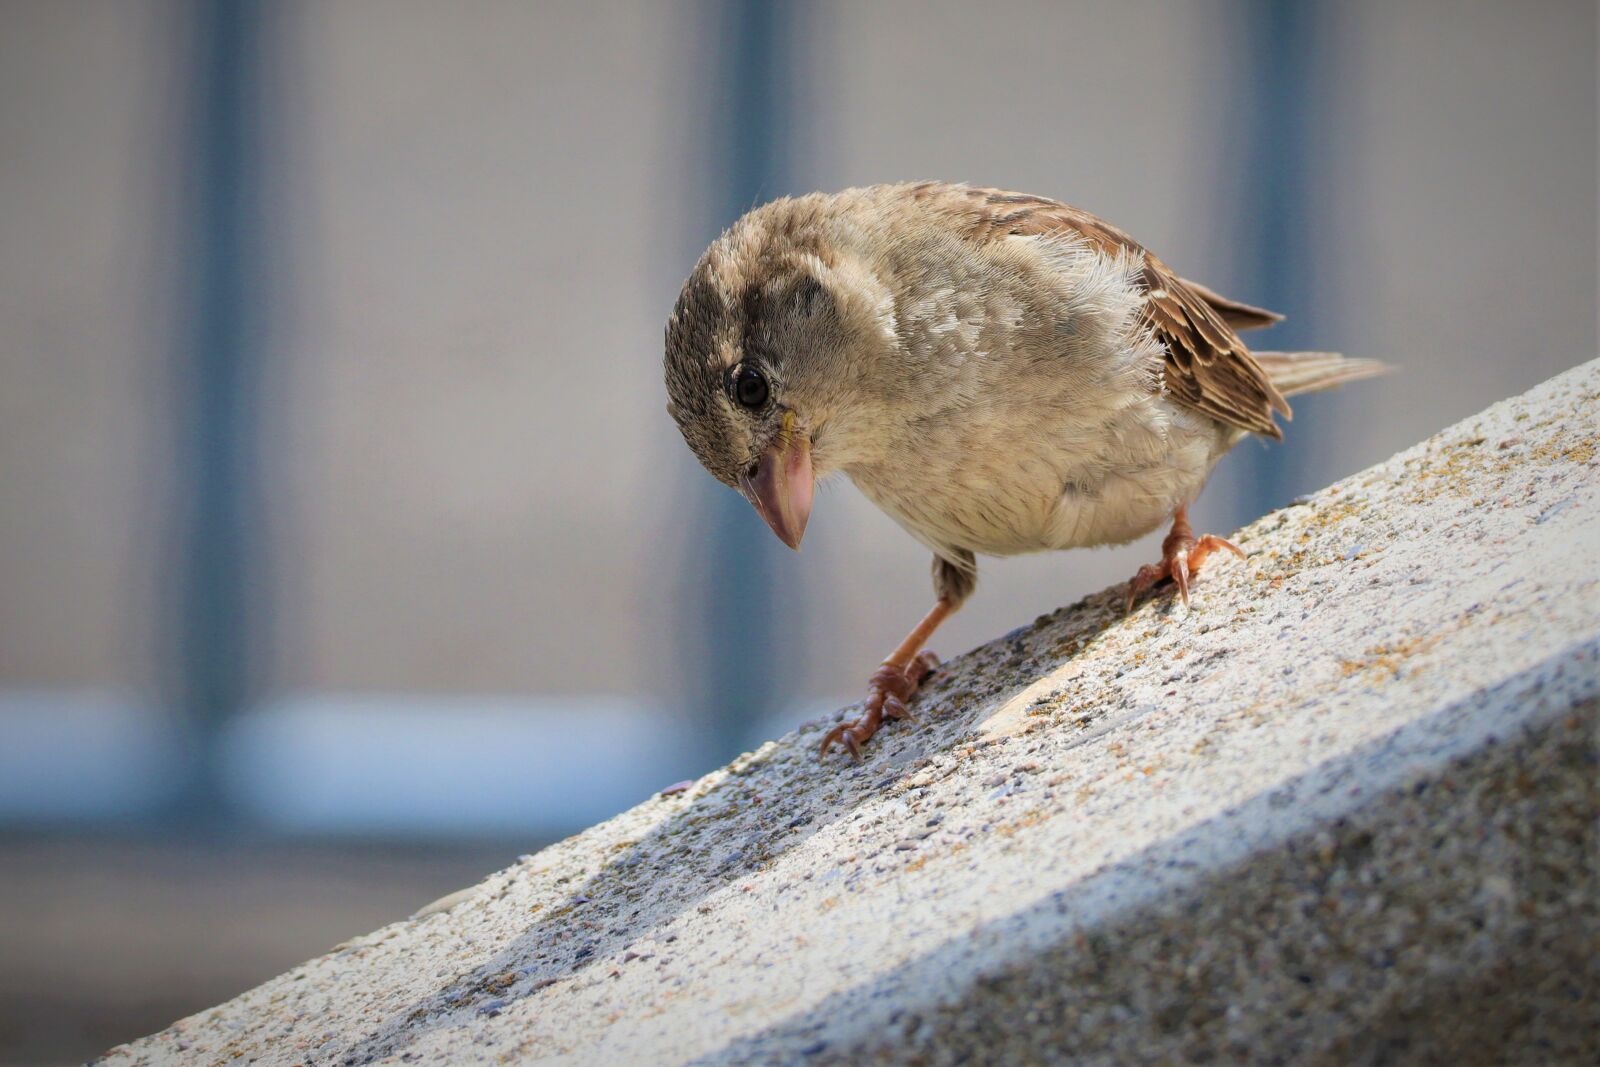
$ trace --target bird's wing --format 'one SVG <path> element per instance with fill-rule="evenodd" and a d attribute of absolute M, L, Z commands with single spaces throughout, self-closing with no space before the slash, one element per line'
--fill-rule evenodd
<path fill-rule="evenodd" d="M 1180 282 L 1192 290 L 1214 309 L 1227 324 L 1237 331 L 1267 327 L 1284 320 L 1284 315 L 1225 297 L 1194 281 L 1179 278 Z"/>
<path fill-rule="evenodd" d="M 1089 241 L 1109 254 L 1126 253 L 1140 268 L 1137 281 L 1145 291 L 1145 320 L 1166 351 L 1164 382 L 1169 395 L 1196 410 L 1237 428 L 1281 439 L 1282 434 L 1273 417 L 1274 412 L 1291 417 L 1289 405 L 1234 330 L 1268 325 L 1282 316 L 1227 299 L 1177 276 L 1159 259 L 1126 234 L 1089 213 L 1047 198 L 996 190 L 945 186 L 942 191 L 963 201 L 973 238 L 996 239 L 1006 236 L 1072 236 Z"/>

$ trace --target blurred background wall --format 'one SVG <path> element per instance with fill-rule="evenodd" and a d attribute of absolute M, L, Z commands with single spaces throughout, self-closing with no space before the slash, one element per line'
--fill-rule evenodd
<path fill-rule="evenodd" d="M 1596 5 L 1577 1 L 1461 2 L 756 3 L 751 0 L 512 3 L 5 0 L 0 7 L 0 999 L 0 1062 L 72 1060 L 234 993 L 292 963 L 857 696 L 870 669 L 928 605 L 925 552 L 844 484 L 820 495 L 803 556 L 782 550 L 747 504 L 700 472 L 664 412 L 659 358 L 665 317 L 697 252 L 746 207 L 782 194 L 931 176 L 1059 196 L 1119 223 L 1188 277 L 1291 314 L 1259 346 L 1334 348 L 1401 364 L 1399 376 L 1301 402 L 1285 445 L 1244 444 L 1201 499 L 1202 525 L 1222 532 L 1596 354 Z M 1133 573 L 1160 537 L 1126 548 L 985 563 L 980 591 L 934 644 L 951 655 Z"/>

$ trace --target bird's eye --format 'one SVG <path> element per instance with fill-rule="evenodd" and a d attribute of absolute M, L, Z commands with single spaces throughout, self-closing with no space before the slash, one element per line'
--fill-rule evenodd
<path fill-rule="evenodd" d="M 769 395 L 769 386 L 766 378 L 760 370 L 750 365 L 742 365 L 736 372 L 733 385 L 734 396 L 739 404 L 748 409 L 758 409 L 767 403 Z"/>

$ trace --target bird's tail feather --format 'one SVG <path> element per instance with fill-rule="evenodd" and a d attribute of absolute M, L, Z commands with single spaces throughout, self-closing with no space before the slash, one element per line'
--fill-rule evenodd
<path fill-rule="evenodd" d="M 1332 388 L 1351 382 L 1388 373 L 1396 368 L 1376 360 L 1345 357 L 1337 353 L 1319 352 L 1256 352 L 1250 354 L 1267 374 L 1274 386 L 1285 396 L 1289 396 Z"/>

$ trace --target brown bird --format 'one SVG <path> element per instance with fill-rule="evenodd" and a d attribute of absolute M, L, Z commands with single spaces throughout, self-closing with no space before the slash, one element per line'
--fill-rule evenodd
<path fill-rule="evenodd" d="M 1124 233 L 1082 210 L 1044 197 L 924 181 L 781 199 L 745 214 L 704 253 L 684 286 L 667 326 L 664 364 L 670 411 L 688 445 L 711 474 L 744 494 L 780 539 L 798 549 L 808 520 L 816 480 L 842 470 L 866 496 L 933 552 L 934 607 L 873 674 L 861 716 L 826 735 L 821 752 L 840 742 L 855 756 L 886 718 L 909 718 L 905 703 L 938 660 L 922 646 L 976 588 L 976 557 L 1126 543 L 1171 520 L 1160 562 L 1142 567 L 1130 583 L 1128 603 L 1169 578 L 1187 604 L 1191 578 L 1211 552 L 1241 550 L 1216 535 L 1195 536 L 1185 516 L 1218 459 L 1249 433 L 1282 439 L 1274 415 L 1291 416 L 1285 397 L 1382 373 L 1384 364 L 1325 353 L 1251 353 L 1235 331 L 1270 325 L 1282 317 L 1184 280 Z"/>

